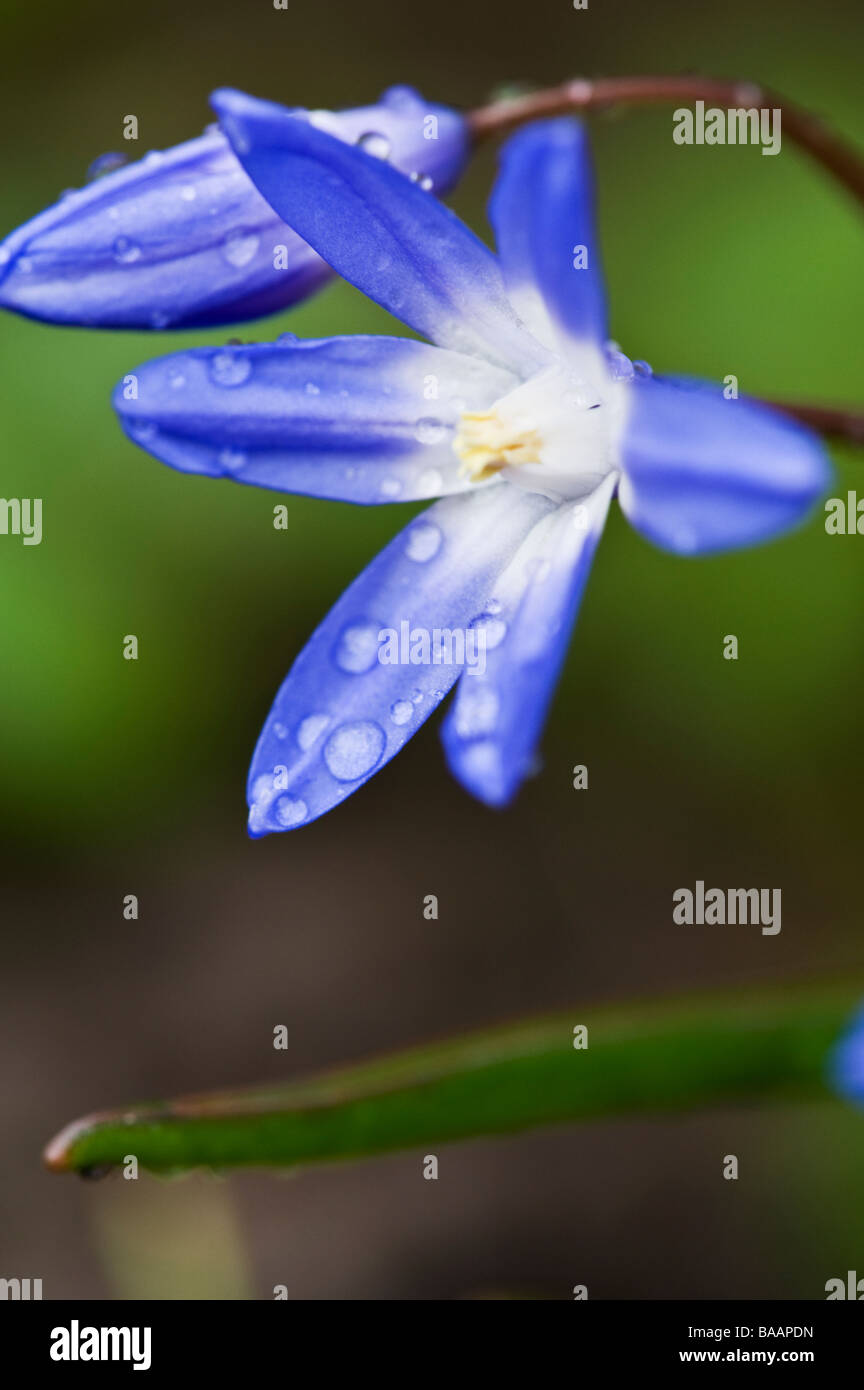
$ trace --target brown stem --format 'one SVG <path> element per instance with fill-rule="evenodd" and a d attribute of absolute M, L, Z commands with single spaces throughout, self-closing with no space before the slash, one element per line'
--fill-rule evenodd
<path fill-rule="evenodd" d="M 864 444 L 864 411 L 841 407 L 831 407 L 782 401 L 766 400 L 762 402 L 799 420 L 818 432 L 833 437 L 857 444 Z"/>
<path fill-rule="evenodd" d="M 475 142 L 508 132 L 529 121 L 581 111 L 597 110 L 618 105 L 653 105 L 701 100 L 729 108 L 776 107 L 782 112 L 781 126 L 791 139 L 850 192 L 864 207 L 864 161 L 855 150 L 827 127 L 816 116 L 754 83 L 686 75 L 682 76 L 638 76 L 572 80 L 561 85 L 493 102 L 468 114 L 468 124 Z M 821 433 L 860 444 L 864 443 L 864 412 L 853 409 L 796 404 L 789 402 L 765 402 L 804 422 Z"/>
<path fill-rule="evenodd" d="M 469 113 L 468 122 L 475 141 L 507 132 L 530 120 L 575 112 L 594 110 L 619 105 L 652 105 L 702 100 L 730 108 L 779 108 L 782 130 L 864 205 L 864 161 L 855 149 L 821 122 L 819 118 L 755 83 L 685 75 L 681 76 L 637 76 L 571 80 L 559 86 L 498 101 Z"/>

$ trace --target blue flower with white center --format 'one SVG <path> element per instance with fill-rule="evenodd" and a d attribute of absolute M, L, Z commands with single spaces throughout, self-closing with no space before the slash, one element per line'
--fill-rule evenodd
<path fill-rule="evenodd" d="M 508 142 L 491 205 L 498 259 L 435 198 L 390 165 L 270 105 L 225 91 L 213 98 L 227 136 L 261 194 L 334 269 L 435 344 L 379 336 L 192 350 L 145 364 L 114 396 L 123 427 L 132 439 L 175 468 L 293 492 L 365 503 L 442 498 L 399 534 L 348 589 L 302 651 L 277 696 L 252 759 L 248 793 L 252 835 L 305 825 L 343 799 L 396 754 L 459 678 L 458 691 L 442 730 L 449 768 L 470 791 L 492 806 L 507 803 L 530 768 L 597 543 L 613 494 L 636 529 L 670 551 L 693 555 L 765 540 L 800 522 L 828 484 L 829 468 L 819 441 L 787 417 L 704 385 L 656 379 L 607 343 L 606 307 L 594 223 L 590 160 L 584 129 L 569 118 L 529 126 Z"/>
<path fill-rule="evenodd" d="M 200 137 L 103 175 L 82 189 L 66 193 L 60 201 L 9 235 L 0 245 L 0 307 L 52 323 L 109 328 L 173 329 L 234 323 L 273 313 L 305 298 L 331 278 L 331 270 L 262 197 L 242 167 L 224 134 L 214 125 Z M 290 114 L 392 163 L 428 188 L 443 192 L 458 179 L 468 154 L 465 120 L 450 109 L 427 104 L 412 89 L 401 87 L 387 91 L 376 105 L 339 112 L 293 110 Z M 100 168 L 116 164 L 116 160 L 97 161 Z"/>

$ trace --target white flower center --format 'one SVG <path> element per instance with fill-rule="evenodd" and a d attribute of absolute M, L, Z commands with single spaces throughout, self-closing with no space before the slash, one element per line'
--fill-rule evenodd
<path fill-rule="evenodd" d="M 557 498 L 580 498 L 593 491 L 610 472 L 620 467 L 620 443 L 626 413 L 627 383 L 615 380 L 598 357 L 590 382 L 561 361 L 523 382 L 483 412 L 465 412 L 461 417 L 453 445 L 462 462 L 462 472 L 477 483 L 499 474 L 510 483 Z"/>

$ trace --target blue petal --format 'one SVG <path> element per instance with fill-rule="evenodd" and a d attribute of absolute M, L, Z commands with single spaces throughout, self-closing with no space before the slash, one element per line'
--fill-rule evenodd
<path fill-rule="evenodd" d="M 584 345 L 595 350 L 607 337 L 607 315 L 599 240 L 595 223 L 593 175 L 589 141 L 585 127 L 569 118 L 531 124 L 508 141 L 501 152 L 501 170 L 489 206 L 508 294 L 518 313 L 542 342 L 570 355 Z"/>
<path fill-rule="evenodd" d="M 226 90 L 215 93 L 211 103 L 246 170 L 269 202 L 336 271 L 410 326 L 441 346 L 478 355 L 517 371 L 531 371 L 546 355 L 520 324 L 506 298 L 497 262 L 487 248 L 446 208 L 427 191 L 360 146 L 350 147 L 312 124 L 287 116 L 282 108 Z"/>
<path fill-rule="evenodd" d="M 549 705 L 567 649 L 571 631 L 617 479 L 612 473 L 580 504 L 565 503 L 536 525 L 496 584 L 493 597 L 478 628 L 486 635 L 485 671 L 481 647 L 473 667 L 464 673 L 442 733 L 449 767 L 466 788 L 485 803 L 499 807 L 509 802 L 531 769 Z"/>
<path fill-rule="evenodd" d="M 202 137 L 145 158 L 68 195 L 10 235 L 0 247 L 0 305 L 28 316 L 57 323 L 119 328 L 182 328 L 233 323 L 278 311 L 308 296 L 332 276 L 329 268 L 271 208 L 242 169 L 224 136 L 216 129 Z M 317 113 L 313 116 L 339 137 L 352 142 L 372 130 L 389 143 L 392 158 L 401 168 L 432 176 L 441 189 L 456 179 L 467 154 L 463 120 L 454 113 L 428 105 L 406 88 L 387 93 L 378 105 L 339 113 Z M 429 112 L 437 114 L 440 139 L 423 141 L 420 120 Z"/>
<path fill-rule="evenodd" d="M 314 634 L 279 691 L 256 748 L 249 774 L 250 833 L 256 836 L 308 823 L 340 802 L 392 758 L 432 712 L 460 672 L 459 664 L 417 664 L 398 660 L 412 654 L 411 635 L 426 633 L 430 646 L 435 629 L 463 634 L 484 606 L 495 579 L 532 526 L 552 506 L 544 499 L 502 484 L 437 503 L 408 525 L 352 584 Z M 396 634 L 396 647 L 390 648 L 382 634 Z M 386 654 L 397 657 L 392 665 L 379 658 Z"/>
<path fill-rule="evenodd" d="M 829 1058 L 829 1083 L 840 1096 L 859 1105 L 864 1105 L 864 1009 L 859 1009 L 844 1034 L 834 1048 Z"/>
<path fill-rule="evenodd" d="M 469 488 L 451 440 L 462 410 L 483 410 L 509 389 L 515 378 L 483 361 L 410 340 L 361 336 L 191 350 L 150 361 L 126 376 L 115 390 L 114 403 L 124 429 L 133 441 L 172 467 L 290 492 L 368 504 L 429 498 Z"/>
<path fill-rule="evenodd" d="M 725 399 L 721 388 L 699 382 L 637 377 L 628 390 L 629 402 L 621 455 L 624 474 L 619 491 L 620 505 L 634 527 L 661 547 L 683 554 L 710 552 L 762 542 L 801 523 L 830 483 L 831 470 L 824 447 L 816 436 L 781 413 L 746 399 Z"/>

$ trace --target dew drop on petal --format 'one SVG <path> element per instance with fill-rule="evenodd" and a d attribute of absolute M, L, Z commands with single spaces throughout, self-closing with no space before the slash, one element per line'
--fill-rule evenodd
<path fill-rule="evenodd" d="M 153 423 L 146 421 L 136 422 L 129 425 L 129 432 L 136 441 L 145 445 L 152 442 L 157 437 L 157 428 Z"/>
<path fill-rule="evenodd" d="M 389 498 L 394 498 L 399 496 L 402 490 L 402 485 L 397 479 L 391 478 L 385 478 L 380 485 L 380 492 L 382 496 Z"/>
<path fill-rule="evenodd" d="M 298 335 L 292 332 L 286 331 L 279 334 L 276 339 L 277 345 L 285 347 L 295 345 L 299 340 Z"/>
<path fill-rule="evenodd" d="M 429 176 L 424 176 L 419 181 L 420 187 L 425 191 L 431 191 L 433 187 L 433 179 Z"/>
<path fill-rule="evenodd" d="M 612 379 L 616 381 L 628 381 L 633 379 L 634 373 L 633 364 L 627 356 L 616 347 L 609 347 L 606 354 L 607 363 Z"/>
<path fill-rule="evenodd" d="M 315 382 L 310 381 L 305 384 L 305 393 L 309 396 L 318 396 L 321 392 L 320 388 Z"/>
<path fill-rule="evenodd" d="M 494 650 L 503 640 L 507 631 L 507 623 L 488 611 L 480 616 L 472 624 L 472 628 L 485 633 L 485 645 L 487 650 Z"/>
<path fill-rule="evenodd" d="M 391 144 L 386 136 L 378 132 L 368 131 L 360 135 L 355 143 L 368 154 L 383 160 L 387 160 L 391 152 Z"/>
<path fill-rule="evenodd" d="M 354 781 L 370 773 L 380 761 L 386 742 L 386 735 L 380 725 L 373 721 L 358 721 L 344 724 L 334 731 L 324 748 L 324 760 L 331 774 L 339 781 Z"/>
<path fill-rule="evenodd" d="M 273 732 L 278 739 L 284 739 L 287 732 L 285 725 L 281 723 L 277 722 L 273 724 Z"/>
<path fill-rule="evenodd" d="M 190 185 L 185 185 L 180 188 L 180 196 L 183 201 L 189 202 L 194 201 L 197 197 L 197 190 L 193 185 L 189 184 Z"/>
<path fill-rule="evenodd" d="M 251 362 L 246 355 L 228 350 L 221 350 L 209 359 L 209 373 L 215 384 L 222 386 L 236 386 L 242 384 L 249 377 L 251 370 Z"/>
<path fill-rule="evenodd" d="M 380 99 L 383 104 L 393 110 L 402 110 L 409 111 L 416 108 L 419 104 L 417 94 L 412 87 L 403 84 L 390 87 L 382 95 Z"/>
<path fill-rule="evenodd" d="M 432 559 L 439 551 L 442 541 L 442 534 L 439 527 L 429 522 L 420 521 L 411 527 L 407 535 L 406 554 L 408 558 L 418 563 L 425 563 Z"/>
<path fill-rule="evenodd" d="M 423 472 L 418 479 L 418 488 L 421 494 L 427 496 L 439 495 L 443 484 L 442 474 L 436 469 L 430 469 Z"/>
<path fill-rule="evenodd" d="M 414 704 L 419 704 L 423 698 L 423 693 L 418 687 L 411 691 L 411 699 Z"/>
<path fill-rule="evenodd" d="M 343 629 L 336 646 L 334 656 L 337 666 L 343 671 L 350 674 L 362 674 L 372 669 L 378 660 L 379 644 L 378 638 L 379 626 L 370 622 L 361 621 L 349 625 Z"/>
<path fill-rule="evenodd" d="M 401 726 L 409 722 L 414 712 L 414 707 L 410 700 L 401 700 L 395 702 L 390 709 L 390 716 L 392 720 L 396 725 Z"/>
<path fill-rule="evenodd" d="M 124 166 L 128 161 L 126 155 L 118 152 L 109 152 L 98 157 L 89 167 L 86 172 L 86 182 L 90 183 Z"/>
<path fill-rule="evenodd" d="M 446 427 L 440 420 L 425 416 L 417 421 L 415 427 L 415 437 L 420 444 L 427 445 L 435 445 L 441 442 L 446 433 Z"/>
<path fill-rule="evenodd" d="M 322 713 L 307 715 L 300 723 L 296 732 L 296 741 L 301 750 L 305 752 L 310 749 L 330 722 L 329 716 Z"/>
<path fill-rule="evenodd" d="M 218 457 L 218 462 L 221 468 L 230 473 L 242 468 L 246 462 L 246 456 L 242 451 L 226 447 L 219 452 Z"/>
<path fill-rule="evenodd" d="M 240 228 L 233 230 L 226 236 L 222 245 L 223 255 L 230 265 L 239 268 L 246 266 L 255 257 L 260 245 L 260 238 L 256 233 Z"/>
<path fill-rule="evenodd" d="M 184 388 L 186 384 L 186 378 L 182 371 L 177 368 L 169 369 L 168 378 L 171 388 L 175 390 L 180 390 Z"/>
<path fill-rule="evenodd" d="M 149 320 L 151 327 L 156 330 L 160 330 L 164 329 L 170 324 L 171 320 L 170 314 L 164 311 L 155 311 L 150 314 Z"/>
<path fill-rule="evenodd" d="M 282 795 L 275 803 L 274 811 L 279 824 L 287 828 L 294 827 L 303 823 L 308 818 L 308 805 L 301 799 Z"/>

